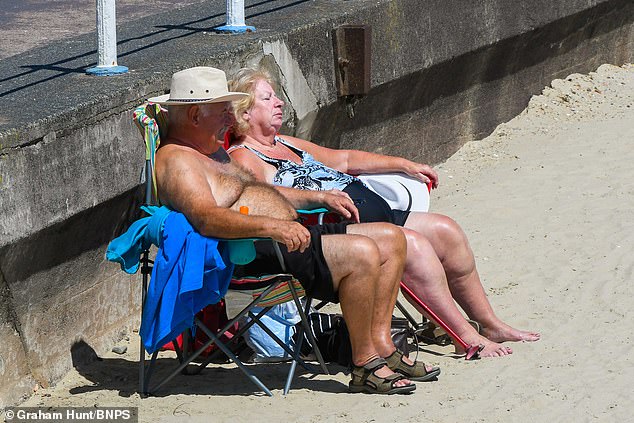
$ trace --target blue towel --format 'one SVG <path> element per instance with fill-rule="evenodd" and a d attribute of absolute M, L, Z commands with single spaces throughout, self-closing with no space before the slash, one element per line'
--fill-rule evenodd
<path fill-rule="evenodd" d="M 107 259 L 121 263 L 122 269 L 126 271 L 138 269 L 139 254 L 149 240 L 159 246 L 156 257 L 144 308 L 140 331 L 140 335 L 147 352 L 152 353 L 186 329 L 193 326 L 194 315 L 207 305 L 216 303 L 226 294 L 233 270 L 233 264 L 230 264 L 227 243 L 204 237 L 195 231 L 184 215 L 162 207 L 147 211 L 155 214 L 147 218 L 141 219 L 133 224 L 127 232 L 109 244 Z M 153 239 L 158 234 L 157 239 Z"/>
<path fill-rule="evenodd" d="M 140 263 L 140 256 L 143 251 L 149 248 L 152 244 L 160 246 L 164 222 L 167 217 L 172 211 L 164 206 L 160 207 L 154 206 L 142 206 L 141 208 L 151 216 L 139 219 L 133 223 L 126 232 L 110 242 L 107 248 L 106 257 L 109 261 L 120 263 L 121 269 L 127 273 L 132 274 L 137 273 Z"/>

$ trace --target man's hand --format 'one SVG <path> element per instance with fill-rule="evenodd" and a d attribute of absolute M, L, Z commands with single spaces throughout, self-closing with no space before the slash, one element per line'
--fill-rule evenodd
<path fill-rule="evenodd" d="M 360 222 L 358 210 L 353 201 L 347 193 L 334 189 L 333 190 L 323 191 L 319 191 L 320 197 L 320 201 L 324 207 L 331 211 L 338 213 L 348 220 L 352 220 L 357 223 Z"/>
<path fill-rule="evenodd" d="M 309 245 L 311 240 L 310 233 L 306 228 L 299 223 L 294 221 L 286 221 L 278 220 L 273 228 L 272 232 L 269 236 L 276 241 L 285 244 L 289 252 L 295 251 L 304 252 Z"/>
<path fill-rule="evenodd" d="M 402 170 L 407 174 L 427 184 L 427 183 L 431 182 L 432 188 L 436 188 L 438 185 L 438 175 L 429 165 L 412 162 L 408 160 L 405 160 L 405 164 Z"/>

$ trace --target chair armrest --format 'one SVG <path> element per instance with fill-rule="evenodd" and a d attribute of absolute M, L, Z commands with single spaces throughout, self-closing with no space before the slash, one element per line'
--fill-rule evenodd
<path fill-rule="evenodd" d="M 261 240 L 265 240 L 269 239 L 273 242 L 276 242 L 269 238 L 259 238 L 254 238 L 222 239 L 224 241 L 228 242 L 230 259 L 232 263 L 240 265 L 248 264 L 255 259 L 256 254 L 254 245 L 254 241 Z M 315 214 L 321 214 L 320 219 L 321 221 L 323 215 L 329 211 L 325 208 L 318 208 L 307 210 L 301 209 L 296 211 L 300 214 L 304 214 L 308 215 Z M 278 257 L 282 263 L 282 267 L 284 268 L 283 259 Z"/>
<path fill-rule="evenodd" d="M 299 209 L 295 211 L 300 214 L 306 214 L 311 215 L 309 214 L 327 213 L 330 211 L 329 210 L 325 208 L 318 208 L 314 209 L 308 209 L 310 210 L 303 209 Z"/>

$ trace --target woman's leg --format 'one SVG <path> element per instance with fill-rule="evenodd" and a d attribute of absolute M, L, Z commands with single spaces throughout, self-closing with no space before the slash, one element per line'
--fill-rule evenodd
<path fill-rule="evenodd" d="M 404 226 L 423 235 L 429 242 L 445 273 L 448 287 L 453 297 L 471 319 L 478 321 L 482 326 L 482 334 L 492 342 L 517 341 L 535 341 L 540 338 L 540 334 L 536 332 L 519 330 L 511 327 L 496 316 L 483 288 L 476 267 L 474 257 L 466 236 L 458 224 L 447 216 L 431 213 L 411 213 Z"/>
<path fill-rule="evenodd" d="M 403 228 L 407 241 L 407 256 L 403 282 L 418 296 L 425 301 L 426 305 L 439 317 L 466 343 L 472 345 L 485 345 L 480 354 L 483 357 L 493 357 L 506 355 L 513 352 L 506 347 L 483 337 L 468 323 L 456 305 L 448 286 L 445 271 L 431 243 L 422 235 L 412 230 Z M 410 301 L 421 313 L 425 314 L 423 310 L 416 304 Z M 460 346 L 456 345 L 456 352 L 464 353 Z"/>

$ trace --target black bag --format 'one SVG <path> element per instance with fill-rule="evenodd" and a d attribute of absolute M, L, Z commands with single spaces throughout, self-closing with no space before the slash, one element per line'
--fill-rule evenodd
<path fill-rule="evenodd" d="M 345 322 L 342 316 L 337 314 L 315 313 L 310 313 L 308 317 L 312 331 L 323 357 L 326 362 L 335 362 L 343 366 L 350 367 L 352 364 L 352 357 L 349 333 Z M 407 355 L 410 353 L 410 349 L 409 338 L 413 336 L 413 330 L 406 318 L 392 317 L 392 321 L 391 336 L 396 347 Z M 312 352 L 313 348 L 305 333 L 302 347 L 301 354 L 306 356 Z M 294 338 L 296 341 L 296 334 Z"/>
<path fill-rule="evenodd" d="M 403 317 L 394 317 L 393 315 L 391 326 L 391 336 L 394 343 L 397 348 L 407 356 L 408 356 L 411 351 L 410 347 L 409 338 L 413 337 L 414 333 L 413 329 L 410 325 L 409 321 Z"/>
<path fill-rule="evenodd" d="M 339 357 L 351 356 L 349 337 L 346 325 L 341 315 L 314 312 L 308 315 L 309 324 L 325 362 L 339 362 Z M 304 333 L 301 354 L 306 357 L 313 352 L 313 347 L 306 333 Z M 297 342 L 297 329 L 301 326 L 301 322 L 296 325 L 295 333 L 293 336 L 294 341 Z"/>

